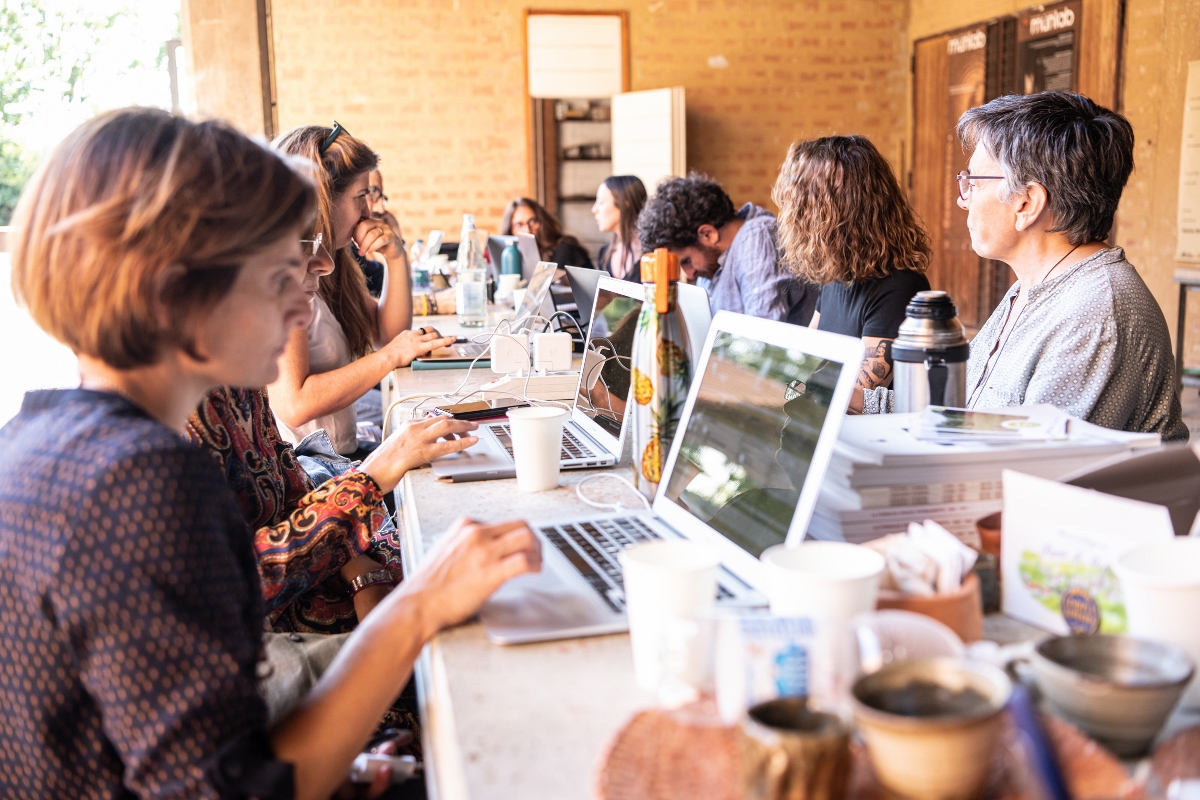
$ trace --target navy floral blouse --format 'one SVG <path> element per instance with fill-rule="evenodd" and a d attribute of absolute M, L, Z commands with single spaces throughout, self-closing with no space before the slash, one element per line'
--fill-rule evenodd
<path fill-rule="evenodd" d="M 256 772 L 255 763 L 273 763 L 290 788 L 290 767 L 272 761 L 265 736 L 266 709 L 255 687 L 265 610 L 250 535 L 234 498 L 209 456 L 120 396 L 79 389 L 29 393 L 19 414 L 0 431 L 0 694 L 0 797 L 216 797 L 242 794 L 224 783 L 218 757 L 240 741 L 251 762 L 238 765 L 236 773 Z"/>

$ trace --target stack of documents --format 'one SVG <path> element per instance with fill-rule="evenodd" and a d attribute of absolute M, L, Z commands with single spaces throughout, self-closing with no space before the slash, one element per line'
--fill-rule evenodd
<path fill-rule="evenodd" d="M 1051 438 L 982 435 L 983 442 L 952 433 L 950 442 L 934 431 L 935 442 L 917 438 L 931 433 L 929 424 L 921 425 L 921 414 L 893 414 L 849 417 L 844 421 L 808 531 L 811 538 L 862 542 L 905 530 L 908 522 L 936 521 L 969 545 L 979 546 L 975 521 L 1002 508 L 1001 473 L 1005 468 L 1053 480 L 1104 462 L 1120 459 L 1137 450 L 1160 445 L 1158 434 L 1137 434 L 1108 430 L 1064 415 L 1049 406 L 1024 406 L 1015 408 L 987 410 L 991 414 L 1048 421 L 1062 415 L 1067 424 Z"/>

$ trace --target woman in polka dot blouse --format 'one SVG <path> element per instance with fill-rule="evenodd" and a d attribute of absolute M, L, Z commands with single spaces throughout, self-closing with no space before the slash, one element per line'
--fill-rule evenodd
<path fill-rule="evenodd" d="M 264 604 L 250 531 L 214 460 L 182 436 L 190 412 L 216 386 L 266 386 L 291 329 L 307 325 L 312 313 L 302 281 L 308 263 L 302 245 L 315 205 L 313 186 L 277 156 L 220 123 L 193 123 L 150 108 L 103 114 L 68 136 L 29 184 L 14 217 L 13 288 L 39 325 L 71 347 L 79 358 L 81 388 L 29 393 L 20 412 L 0 433 L 0 658 L 0 797 L 106 797 L 327 797 L 337 789 L 379 718 L 406 682 L 419 649 L 437 630 L 465 619 L 507 578 L 541 566 L 537 541 L 524 523 L 460 524 L 421 570 L 385 598 L 354 633 L 313 692 L 271 730 L 257 689 L 256 668 L 261 657 Z"/>

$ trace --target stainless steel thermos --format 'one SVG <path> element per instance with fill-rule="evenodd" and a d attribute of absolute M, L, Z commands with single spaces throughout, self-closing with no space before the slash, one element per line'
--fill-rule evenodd
<path fill-rule="evenodd" d="M 915 295 L 906 307 L 906 317 L 892 346 L 894 373 L 895 411 L 899 413 L 920 411 L 931 405 L 963 407 L 966 401 L 966 364 L 969 353 L 969 346 L 952 300 L 945 291 L 922 291 Z"/>

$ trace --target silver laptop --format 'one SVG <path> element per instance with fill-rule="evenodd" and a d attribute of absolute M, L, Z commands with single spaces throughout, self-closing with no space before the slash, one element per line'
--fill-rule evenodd
<path fill-rule="evenodd" d="M 629 359 L 632 353 L 633 339 L 642 305 L 642 291 L 639 285 L 603 278 L 598 286 L 593 307 L 595 321 L 586 344 L 575 400 L 564 429 L 560 466 L 569 469 L 612 466 L 620 459 L 623 443 L 625 410 L 631 385 Z M 507 422 L 481 424 L 477 432 L 479 442 L 467 450 L 434 460 L 431 466 L 438 479 L 458 482 L 516 477 Z"/>
<path fill-rule="evenodd" d="M 550 262 L 539 262 L 530 281 L 521 305 L 512 321 L 511 330 L 516 331 L 529 317 L 540 315 L 556 271 L 557 264 Z M 421 362 L 470 361 L 485 353 L 488 344 L 468 341 L 435 350 L 416 360 Z M 479 336 L 487 332 L 481 331 Z"/>
<path fill-rule="evenodd" d="M 762 568 L 757 556 L 777 543 L 798 544 L 804 537 L 862 359 L 861 339 L 721 311 L 714 317 L 650 513 L 626 512 L 531 523 L 543 540 L 543 571 L 509 580 L 482 609 L 481 618 L 491 642 L 510 644 L 626 631 L 622 575 L 616 558 L 621 549 L 643 541 L 676 537 L 709 543 L 722 554 L 718 603 L 764 604 Z"/>

